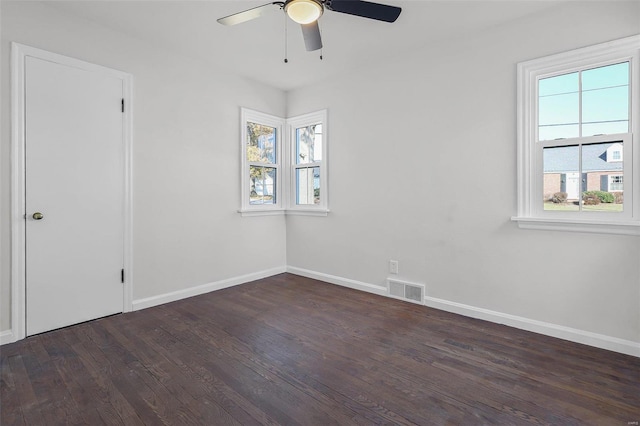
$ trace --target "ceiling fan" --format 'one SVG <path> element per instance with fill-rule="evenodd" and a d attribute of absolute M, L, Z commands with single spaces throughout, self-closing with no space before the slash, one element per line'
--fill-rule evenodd
<path fill-rule="evenodd" d="M 382 4 L 359 0 L 287 0 L 283 1 L 277 1 L 253 8 L 221 18 L 216 20 L 221 24 L 230 26 L 245 22 L 262 16 L 274 10 L 282 10 L 295 22 L 301 24 L 306 50 L 313 51 L 322 48 L 322 42 L 318 22 L 325 9 L 333 11 L 391 23 L 397 19 L 402 9 L 398 7 Z"/>

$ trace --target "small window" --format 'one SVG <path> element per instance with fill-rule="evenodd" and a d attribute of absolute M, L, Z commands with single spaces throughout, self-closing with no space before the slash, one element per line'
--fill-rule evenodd
<path fill-rule="evenodd" d="M 623 176 L 621 175 L 611 175 L 607 178 L 609 178 L 609 191 L 614 192 L 622 193 L 623 191 Z"/>
<path fill-rule="evenodd" d="M 326 111 L 313 113 L 291 118 L 286 121 L 290 127 L 291 151 L 292 155 L 291 162 L 291 184 L 292 188 L 289 209 L 292 213 L 313 211 L 326 212 L 327 206 L 326 151 L 327 147 L 326 140 Z"/>
<path fill-rule="evenodd" d="M 281 162 L 282 131 L 284 123 L 283 119 L 254 111 L 242 109 L 242 144 L 241 148 L 243 169 L 242 174 L 242 211 L 275 210 L 282 209 L 281 196 L 281 187 L 280 183 L 282 171 Z"/>
<path fill-rule="evenodd" d="M 637 111 L 640 106 L 640 83 L 637 70 L 640 65 L 640 35 L 616 41 L 518 64 L 518 216 L 513 218 L 523 227 L 530 228 L 640 234 L 640 217 L 632 186 L 637 180 L 639 159 L 634 134 L 640 134 Z M 628 183 L 623 191 L 623 181 Z"/>

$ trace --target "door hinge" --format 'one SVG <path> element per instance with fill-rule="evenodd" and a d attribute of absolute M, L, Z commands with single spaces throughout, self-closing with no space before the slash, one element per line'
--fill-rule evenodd
<path fill-rule="evenodd" d="M 122 98 L 121 101 L 121 112 L 124 113 L 124 98 Z"/>
<path fill-rule="evenodd" d="M 125 279 L 124 276 L 124 269 L 121 269 L 121 283 L 122 283 L 126 282 L 123 280 Z"/>

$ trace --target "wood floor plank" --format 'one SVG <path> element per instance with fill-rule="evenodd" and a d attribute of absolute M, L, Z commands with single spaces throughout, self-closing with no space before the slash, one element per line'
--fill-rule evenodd
<path fill-rule="evenodd" d="M 110 317 L 29 338 L 0 348 L 0 425 L 101 424 L 114 425 L 242 425 L 501 424 L 593 424 L 600 425 L 627 424 L 640 420 L 640 358 L 632 357 L 332 285 L 287 273 L 141 311 Z"/>

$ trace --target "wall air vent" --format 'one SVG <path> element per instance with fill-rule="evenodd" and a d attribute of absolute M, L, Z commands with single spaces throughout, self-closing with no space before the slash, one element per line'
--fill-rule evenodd
<path fill-rule="evenodd" d="M 388 295 L 391 297 L 411 302 L 413 303 L 424 304 L 425 288 L 424 284 L 419 284 L 402 281 L 394 279 L 388 279 Z"/>

